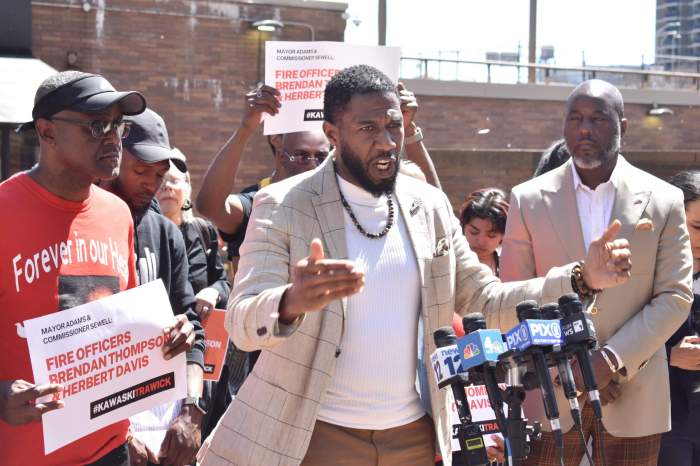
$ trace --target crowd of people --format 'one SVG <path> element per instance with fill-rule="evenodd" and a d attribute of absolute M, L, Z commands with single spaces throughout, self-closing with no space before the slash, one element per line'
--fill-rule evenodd
<path fill-rule="evenodd" d="M 213 159 L 194 198 L 185 154 L 170 145 L 166 123 L 138 91 L 117 92 L 103 76 L 72 71 L 56 73 L 38 86 L 31 121 L 19 129 L 36 131 L 40 154 L 37 165 L 0 183 L 5 223 L 0 244 L 0 302 L 7 315 L 0 336 L 0 430 L 3 464 L 13 465 L 277 465 L 452 465 L 449 400 L 429 373 L 434 331 L 447 325 L 463 336 L 462 315 L 483 311 L 489 328 L 508 330 L 518 323 L 515 305 L 530 298 L 544 305 L 572 291 L 587 305 L 600 345 L 590 355 L 603 406 L 603 426 L 597 430 L 589 400 L 581 393 L 582 430 L 574 429 L 561 387 L 557 386 L 566 466 L 576 466 L 589 454 L 598 465 L 700 465 L 700 433 L 697 414 L 700 362 L 700 283 L 700 171 L 681 172 L 667 183 L 631 165 L 620 150 L 628 126 L 621 92 L 606 81 L 589 80 L 576 87 L 562 107 L 563 133 L 543 154 L 532 178 L 513 188 L 509 196 L 496 186 L 470 192 L 456 213 L 445 195 L 416 119 L 419 108 L 415 94 L 374 68 L 362 64 L 339 71 L 325 86 L 323 130 L 269 136 L 271 174 L 250 187 L 237 186 L 236 178 L 244 150 L 266 115 L 276 116 L 283 104 L 276 88 L 261 84 L 246 94 L 243 121 Z M 60 384 L 35 384 L 21 322 L 93 300 L 96 285 L 116 293 L 155 280 L 163 280 L 175 318 L 163 331 L 172 337 L 164 349 L 165 358 L 186 352 L 187 396 L 104 428 L 44 456 L 41 415 L 61 408 L 71 400 L 39 401 L 61 390 Z M 79 233 L 82 237 L 116 243 L 126 267 L 65 261 L 31 280 L 16 265 L 48 245 L 65 243 Z M 204 382 L 204 333 L 202 323 L 215 308 L 227 308 L 225 324 L 231 338 L 219 382 Z M 560 456 L 551 432 L 532 443 L 527 465 L 560 465 Z M 526 396 L 524 415 L 547 426 L 541 397 Z M 507 453 L 499 440 L 488 451 L 490 460 L 503 462 Z M 146 440 L 153 429 L 167 432 L 158 450 Z M 582 388 L 581 370 L 573 363 L 575 384 Z M 231 285 L 224 261 L 235 278 Z"/>

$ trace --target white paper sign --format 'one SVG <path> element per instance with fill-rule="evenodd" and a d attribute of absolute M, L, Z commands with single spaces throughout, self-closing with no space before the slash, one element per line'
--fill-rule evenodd
<path fill-rule="evenodd" d="M 323 116 L 323 96 L 326 83 L 337 72 L 352 65 L 365 64 L 375 67 L 387 75 L 393 82 L 397 82 L 399 74 L 401 50 L 397 47 L 360 46 L 337 42 L 289 42 L 267 41 L 265 57 L 265 83 L 281 92 L 282 106 L 279 113 L 273 117 L 266 116 L 264 127 L 264 135 L 320 130 L 322 126 Z"/>
<path fill-rule="evenodd" d="M 503 437 L 498 428 L 495 418 L 495 414 L 491 406 L 486 389 L 485 385 L 471 385 L 464 388 L 469 404 L 472 421 L 478 424 L 482 432 L 485 446 L 494 446 L 495 442 L 491 439 L 491 435 L 497 435 Z M 450 389 L 448 399 L 450 403 L 451 409 L 448 414 L 450 425 L 454 426 L 459 426 L 460 422 L 452 394 Z M 453 451 L 459 451 L 460 449 L 458 440 L 454 435 L 451 443 Z M 507 413 L 507 404 L 504 403 L 503 408 L 505 413 Z M 506 389 L 506 384 L 499 384 L 501 389 Z"/>
<path fill-rule="evenodd" d="M 63 408 L 44 414 L 42 419 L 45 450 L 47 454 L 92 432 L 156 405 L 186 397 L 186 361 L 184 353 L 167 361 L 163 357 L 162 347 L 166 341 L 161 329 L 173 323 L 173 314 L 163 282 L 158 280 L 130 290 L 66 310 L 24 322 L 34 377 L 36 384 L 61 383 L 64 389 L 60 395 L 65 404 Z"/>

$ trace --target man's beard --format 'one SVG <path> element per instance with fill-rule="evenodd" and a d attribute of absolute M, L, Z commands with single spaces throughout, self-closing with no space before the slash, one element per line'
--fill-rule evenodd
<path fill-rule="evenodd" d="M 612 159 L 615 155 L 619 153 L 621 145 L 621 140 L 619 131 L 613 135 L 608 146 L 598 153 L 597 156 L 592 159 L 578 158 L 567 144 L 567 151 L 572 155 L 574 163 L 578 168 L 585 169 L 593 169 L 601 167 L 608 161 Z"/>
<path fill-rule="evenodd" d="M 355 154 L 347 145 L 341 144 L 342 161 L 348 171 L 359 184 L 362 188 L 376 197 L 386 193 L 392 192 L 394 188 L 399 169 L 399 157 L 398 153 L 387 153 L 381 155 L 393 156 L 395 159 L 395 171 L 391 177 L 382 180 L 378 183 L 373 182 L 370 178 L 368 173 L 369 169 L 368 165 L 373 162 L 376 158 L 364 165 L 362 159 Z"/>
<path fill-rule="evenodd" d="M 111 188 L 111 192 L 116 195 L 120 198 L 126 203 L 134 217 L 141 217 L 149 208 L 152 202 L 152 201 L 144 205 L 136 205 L 129 196 L 126 191 L 123 187 L 119 178 L 119 177 L 113 179 L 108 181 Z"/>

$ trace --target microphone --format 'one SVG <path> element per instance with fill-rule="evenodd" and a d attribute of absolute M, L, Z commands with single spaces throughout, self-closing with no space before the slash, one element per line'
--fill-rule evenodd
<path fill-rule="evenodd" d="M 585 388 L 588 394 L 594 414 L 598 420 L 602 420 L 602 408 L 597 383 L 590 356 L 589 350 L 597 348 L 597 336 L 592 322 L 583 310 L 583 306 L 577 294 L 571 293 L 560 297 L 558 301 L 560 309 L 564 316 L 561 321 L 562 330 L 565 340 L 565 349 L 575 355 L 579 364 Z"/>
<path fill-rule="evenodd" d="M 451 369 L 458 367 L 460 359 L 456 336 L 452 327 L 446 326 L 436 330 L 433 335 L 437 349 L 430 357 L 432 362 L 439 388 L 443 388 L 449 385 L 452 390 L 460 422 L 457 434 L 462 456 L 468 466 L 487 466 L 489 462 L 480 428 L 477 424 L 473 423 L 464 387 L 466 377 L 455 370 L 453 376 L 445 373 Z M 454 356 L 458 357 L 455 363 Z M 442 370 L 447 367 L 447 371 Z"/>
<path fill-rule="evenodd" d="M 503 409 L 503 401 L 496 375 L 496 368 L 500 355 L 505 351 L 505 347 L 500 330 L 487 330 L 484 315 L 478 312 L 467 314 L 463 319 L 463 325 L 466 335 L 458 340 L 458 346 L 462 359 L 462 368 L 469 372 L 469 380 L 473 383 L 483 383 L 486 389 L 491 406 L 494 411 L 499 430 L 503 433 L 507 431 L 505 415 Z"/>
<path fill-rule="evenodd" d="M 558 321 L 545 320 L 541 319 L 541 313 L 536 301 L 529 300 L 520 303 L 515 307 L 520 323 L 506 334 L 506 340 L 509 348 L 514 348 L 519 352 L 528 354 L 534 367 L 539 383 L 545 410 L 554 438 L 562 451 L 563 447 L 563 439 L 553 384 L 551 380 L 543 347 L 561 344 L 561 329 Z"/>
<path fill-rule="evenodd" d="M 554 345 L 553 350 L 548 356 L 552 359 L 556 366 L 559 374 L 559 378 L 565 395 L 569 403 L 572 418 L 576 427 L 581 427 L 581 412 L 577 397 L 577 391 L 571 365 L 569 361 L 569 355 L 561 345 Z M 560 321 L 562 315 L 556 303 L 550 303 L 539 307 L 544 319 Z"/>

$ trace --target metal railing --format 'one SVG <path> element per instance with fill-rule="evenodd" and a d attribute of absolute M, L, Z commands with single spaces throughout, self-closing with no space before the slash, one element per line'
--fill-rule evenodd
<path fill-rule="evenodd" d="M 563 66 L 546 64 L 526 63 L 491 60 L 463 60 L 415 57 L 401 57 L 402 78 L 432 79 L 443 80 L 442 75 L 443 65 L 450 65 L 453 70 L 451 74 L 456 76 L 456 81 L 484 81 L 477 79 L 460 79 L 460 67 L 479 67 L 487 73 L 485 82 L 492 83 L 494 69 L 501 68 L 516 69 L 516 83 L 527 82 L 527 79 L 521 79 L 521 70 L 535 69 L 538 83 L 545 84 L 552 82 L 569 82 L 554 79 L 556 74 L 563 74 L 571 77 L 571 81 L 580 74 L 581 80 L 594 79 L 602 75 L 612 75 L 622 79 L 626 84 L 634 86 L 635 80 L 639 88 L 667 87 L 684 88 L 684 86 L 651 85 L 655 79 L 663 81 L 680 80 L 690 81 L 695 90 L 700 91 L 700 60 L 698 63 L 697 72 L 686 72 L 666 71 L 654 69 L 645 69 L 643 64 L 639 69 L 612 67 L 580 66 Z M 403 70 L 405 65 L 412 62 L 417 64 L 417 76 L 404 75 Z M 434 72 L 430 72 L 431 65 L 437 65 L 437 78 Z"/>

